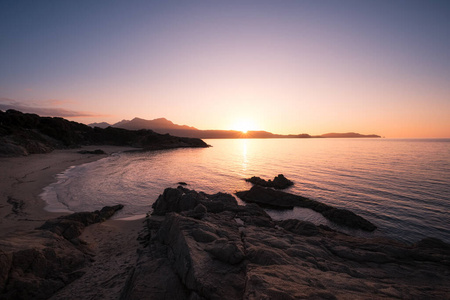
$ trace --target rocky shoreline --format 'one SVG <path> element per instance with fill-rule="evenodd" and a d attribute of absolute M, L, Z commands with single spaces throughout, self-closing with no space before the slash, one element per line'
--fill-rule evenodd
<path fill-rule="evenodd" d="M 37 229 L 15 237 L 13 242 L 5 239 L 0 242 L 0 299 L 78 299 L 85 296 L 94 299 L 347 299 L 448 299 L 450 292 L 450 245 L 429 237 L 411 246 L 386 238 L 364 238 L 347 235 L 324 226 L 298 220 L 274 221 L 258 204 L 239 205 L 233 195 L 222 193 L 212 195 L 180 187 L 165 189 L 154 204 L 152 213 L 144 221 L 144 230 L 139 234 L 140 245 L 117 247 L 118 241 L 103 250 L 95 250 L 80 235 L 86 226 L 103 221 L 122 206 L 110 207 L 91 213 L 78 213 L 48 221 Z M 115 274 L 107 273 L 109 278 L 99 278 L 91 262 L 100 256 L 100 263 L 96 268 L 115 270 Z M 124 256 L 122 268 L 110 262 Z M 38 241 L 41 246 L 27 246 L 26 239 Z M 139 238 L 126 233 L 119 238 Z M 114 240 L 114 235 L 107 238 Z"/>
<path fill-rule="evenodd" d="M 127 287 L 126 298 L 137 299 L 144 294 L 154 292 L 152 299 L 379 299 L 446 299 L 450 294 L 449 278 L 450 274 L 450 245 L 434 239 L 425 239 L 414 245 L 406 245 L 389 239 L 379 238 L 372 239 L 355 237 L 340 233 L 329 228 L 298 220 L 273 221 L 256 203 L 241 206 L 228 194 L 207 195 L 180 187 L 176 189 L 166 189 L 155 203 L 153 215 L 147 218 L 147 247 L 142 253 L 133 277 Z M 161 276 L 157 268 L 164 266 L 163 280 L 170 288 L 162 291 L 160 286 L 147 285 L 148 273 L 152 270 L 150 278 Z"/>
<path fill-rule="evenodd" d="M 377 227 L 369 221 L 346 209 L 339 209 L 323 203 L 301 196 L 256 185 L 247 191 L 239 191 L 234 193 L 245 202 L 256 203 L 264 207 L 268 207 L 278 209 L 292 209 L 296 207 L 308 208 L 320 213 L 329 220 L 339 225 L 371 232 L 375 230 Z"/>

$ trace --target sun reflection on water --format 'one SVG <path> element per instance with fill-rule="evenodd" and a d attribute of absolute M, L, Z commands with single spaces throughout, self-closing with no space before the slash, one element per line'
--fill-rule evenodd
<path fill-rule="evenodd" d="M 246 173 L 248 165 L 247 148 L 247 139 L 243 139 L 242 142 L 243 147 L 242 148 L 242 173 L 243 177 Z"/>

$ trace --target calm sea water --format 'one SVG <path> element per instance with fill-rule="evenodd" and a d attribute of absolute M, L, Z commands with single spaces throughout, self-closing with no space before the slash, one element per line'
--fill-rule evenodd
<path fill-rule="evenodd" d="M 57 181 L 45 189 L 41 197 L 49 203 L 48 209 L 54 211 L 91 211 L 107 205 L 124 204 L 125 208 L 116 218 L 141 216 L 151 210 L 151 205 L 166 187 L 176 187 L 179 181 L 188 182 L 188 188 L 209 193 L 223 192 L 232 193 L 238 190 L 246 190 L 252 186 L 242 179 L 257 176 L 268 179 L 282 173 L 296 184 L 287 191 L 338 207 L 348 209 L 368 219 L 380 228 L 373 235 L 382 235 L 408 242 L 415 242 L 424 237 L 433 236 L 450 243 L 450 139 L 431 140 L 359 139 L 242 139 L 238 140 L 205 140 L 214 147 L 203 149 L 180 149 L 141 153 L 121 153 L 91 163 L 73 167 L 58 175 Z M 297 218 L 341 229 L 311 210 L 298 208 L 287 211 L 268 211 L 275 219 Z M 366 235 L 357 231 L 353 234 Z"/>

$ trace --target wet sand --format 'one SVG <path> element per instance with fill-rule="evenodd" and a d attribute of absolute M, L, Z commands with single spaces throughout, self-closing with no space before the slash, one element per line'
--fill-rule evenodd
<path fill-rule="evenodd" d="M 108 156 L 113 153 L 132 149 L 128 147 L 102 146 L 89 146 L 78 149 L 56 150 L 47 154 L 35 154 L 27 156 L 17 157 L 0 157 L 0 238 L 21 231 L 31 230 L 41 225 L 45 220 L 63 215 L 63 213 L 48 212 L 44 208 L 47 204 L 38 196 L 43 192 L 43 188 L 56 181 L 56 175 L 64 171 L 71 166 L 78 165 L 94 161 Z M 77 151 L 84 150 L 94 150 L 101 149 L 108 153 L 105 155 L 81 154 Z"/>
<path fill-rule="evenodd" d="M 38 154 L 21 157 L 0 158 L 0 239 L 5 241 L 5 245 L 17 249 L 33 247 L 40 247 L 41 239 L 36 239 L 29 233 L 41 225 L 47 220 L 67 213 L 48 212 L 43 208 L 47 205 L 39 196 L 44 188 L 56 180 L 55 176 L 70 167 L 94 161 L 106 157 L 110 154 L 131 149 L 127 147 L 100 146 L 91 146 L 81 148 L 87 150 L 103 149 L 107 155 L 80 154 L 76 153 L 82 149 L 58 150 L 48 154 Z M 117 298 L 134 268 L 138 255 L 139 242 L 137 240 L 138 234 L 143 228 L 143 219 L 129 221 L 121 220 L 110 220 L 89 226 L 84 231 L 80 238 L 88 244 L 91 251 L 92 263 L 83 268 L 84 276 L 62 289 L 52 296 L 52 299 L 77 299 L 82 298 L 105 299 L 113 299 Z"/>

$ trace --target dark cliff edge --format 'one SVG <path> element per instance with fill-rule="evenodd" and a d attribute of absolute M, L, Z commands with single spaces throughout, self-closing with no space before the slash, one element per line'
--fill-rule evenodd
<path fill-rule="evenodd" d="M 105 128 L 92 127 L 79 123 L 56 117 L 41 117 L 35 114 L 24 113 L 14 110 L 7 110 L 6 112 L 0 111 L 0 156 L 18 156 L 39 153 L 47 153 L 57 149 L 62 149 L 75 148 L 87 145 L 104 145 L 127 146 L 139 148 L 146 150 L 156 150 L 187 147 L 208 147 L 208 145 L 200 139 L 196 138 L 177 137 L 166 134 L 159 134 L 151 130 L 129 130 L 111 127 Z"/>

